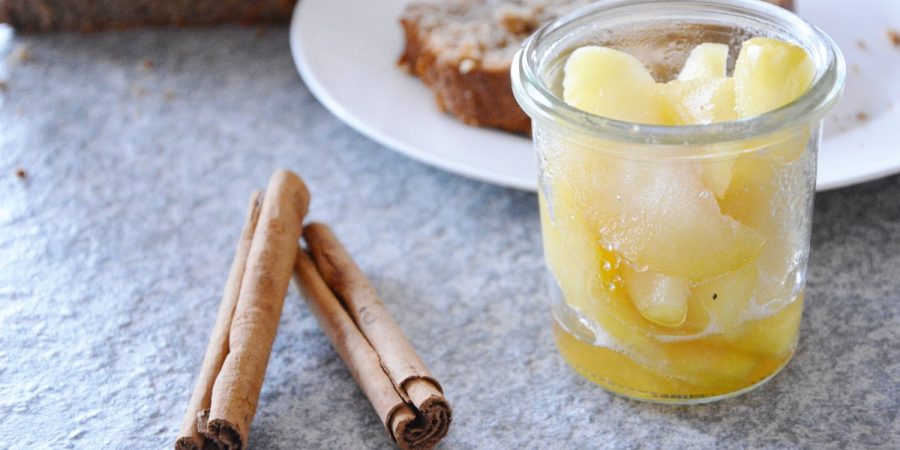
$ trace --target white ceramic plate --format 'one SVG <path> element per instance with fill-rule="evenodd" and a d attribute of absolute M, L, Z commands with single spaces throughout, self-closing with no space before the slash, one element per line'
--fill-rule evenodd
<path fill-rule="evenodd" d="M 407 0 L 360 1 L 356 0 L 301 0 L 295 10 L 290 35 L 292 53 L 301 75 L 314 95 L 339 118 L 370 138 L 419 161 L 465 176 L 505 186 L 534 191 L 536 183 L 536 169 L 532 146 L 528 139 L 496 131 L 469 127 L 438 111 L 431 94 L 418 80 L 399 69 L 395 63 L 404 44 L 398 18 Z M 900 49 L 893 45 L 887 34 L 888 29 L 900 30 L 900 0 L 868 0 L 862 3 L 843 0 L 799 0 L 799 14 L 822 28 L 836 40 L 845 53 L 848 64 L 848 81 L 845 97 L 827 121 L 826 133 L 819 159 L 818 190 L 824 190 L 855 184 L 900 172 Z"/>

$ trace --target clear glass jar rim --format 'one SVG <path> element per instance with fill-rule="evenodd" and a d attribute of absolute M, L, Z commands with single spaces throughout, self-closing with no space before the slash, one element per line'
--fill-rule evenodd
<path fill-rule="evenodd" d="M 840 50 L 832 39 L 820 29 L 785 9 L 760 0 L 698 0 L 682 1 L 660 0 L 607 0 L 588 5 L 543 26 L 528 38 L 515 56 L 512 67 L 513 90 L 519 103 L 533 120 L 551 120 L 584 133 L 629 142 L 662 145 L 698 145 L 738 141 L 775 133 L 804 122 L 818 121 L 833 108 L 843 90 L 846 73 L 845 63 Z M 804 37 L 817 48 L 807 49 L 819 52 L 824 56 L 824 64 L 818 65 L 816 76 L 810 89 L 795 101 L 780 108 L 761 115 L 739 120 L 705 125 L 671 126 L 641 124 L 595 115 L 570 106 L 550 90 L 538 70 L 541 66 L 538 51 L 544 40 L 575 20 L 623 9 L 652 6 L 670 6 L 674 4 L 693 9 L 714 10 L 718 9 L 757 15 L 786 26 L 793 34 Z"/>

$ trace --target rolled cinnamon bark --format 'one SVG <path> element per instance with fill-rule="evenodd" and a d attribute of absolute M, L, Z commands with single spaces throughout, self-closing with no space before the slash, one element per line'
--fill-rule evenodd
<path fill-rule="evenodd" d="M 251 423 L 255 415 L 260 392 L 289 282 L 302 228 L 302 221 L 309 205 L 309 193 L 303 182 L 294 174 L 282 170 L 276 172 L 271 178 L 262 204 L 257 226 L 250 245 L 249 252 L 227 338 L 228 351 L 213 384 L 208 415 L 201 411 L 198 427 L 208 440 L 222 449 L 239 450 L 246 447 Z"/>
<path fill-rule="evenodd" d="M 327 333 L 338 334 L 334 337 L 329 336 L 360 385 L 372 402 L 394 440 L 402 449 L 421 449 L 432 448 L 447 434 L 452 418 L 452 410 L 441 389 L 387 310 L 368 280 L 327 226 L 320 224 L 310 224 L 304 230 L 304 237 L 314 261 L 314 267 L 308 267 L 306 254 L 299 254 L 297 265 L 298 278 L 310 304 L 325 304 L 314 307 L 328 312 L 320 322 Z M 381 392 L 388 385 L 392 386 L 394 393 L 390 399 L 369 392 Z M 371 365 L 369 360 L 377 361 L 377 367 L 362 369 L 363 365 Z M 366 345 L 357 344 L 349 345 L 348 340 L 364 341 Z M 316 281 L 320 275 L 326 286 L 320 286 Z M 404 403 L 413 408 L 408 413 Z M 354 359 L 356 353 L 364 354 Z M 338 327 L 341 331 L 337 332 L 332 329 Z"/>
<path fill-rule="evenodd" d="M 295 264 L 295 274 L 298 285 L 315 317 L 362 391 L 368 398 L 385 425 L 389 433 L 393 432 L 392 423 L 399 418 L 411 420 L 415 419 L 415 414 L 398 394 L 390 380 L 382 370 L 378 356 L 316 270 L 315 265 L 305 251 L 300 249 Z"/>
<path fill-rule="evenodd" d="M 213 330 L 203 360 L 200 373 L 196 382 L 175 446 L 176 450 L 199 450 L 204 448 L 205 438 L 200 431 L 199 416 L 208 414 L 213 386 L 216 378 L 229 351 L 229 332 L 235 307 L 237 302 L 248 256 L 261 209 L 262 197 L 261 193 L 255 191 L 251 196 L 246 219 L 229 273 Z"/>

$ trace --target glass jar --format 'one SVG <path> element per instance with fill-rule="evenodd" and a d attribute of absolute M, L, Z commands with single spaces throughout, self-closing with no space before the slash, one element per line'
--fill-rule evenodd
<path fill-rule="evenodd" d="M 562 356 L 583 376 L 615 393 L 642 400 L 670 403 L 701 403 L 734 396 L 762 384 L 788 363 L 796 348 L 803 303 L 818 150 L 824 116 L 836 104 L 844 85 L 845 67 L 841 53 L 829 36 L 790 12 L 758 0 L 701 1 L 615 0 L 594 3 L 541 28 L 525 42 L 512 64 L 512 82 L 516 98 L 533 121 L 533 138 L 539 161 L 539 201 L 556 341 Z M 671 80 L 695 45 L 709 41 L 731 46 L 730 68 L 744 40 L 760 36 L 780 39 L 804 47 L 815 65 L 815 78 L 809 90 L 795 101 L 773 111 L 742 120 L 705 125 L 663 126 L 632 123 L 594 115 L 571 107 L 561 100 L 563 64 L 573 49 L 590 44 L 620 49 L 639 58 L 659 82 Z M 661 321 L 648 310 L 672 307 L 667 297 L 683 299 L 675 303 L 674 322 Z"/>

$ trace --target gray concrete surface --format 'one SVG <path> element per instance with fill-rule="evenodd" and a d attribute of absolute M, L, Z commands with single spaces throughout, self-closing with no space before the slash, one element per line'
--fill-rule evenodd
<path fill-rule="evenodd" d="M 305 89 L 290 59 L 286 30 L 225 29 L 148 31 L 107 34 L 17 37 L 6 47 L 0 75 L 7 88 L 0 92 L 0 448 L 165 448 L 171 446 L 199 366 L 251 189 L 262 187 L 273 169 L 284 166 L 303 174 L 314 194 L 310 217 L 329 222 L 374 281 L 392 311 L 443 385 L 455 408 L 455 424 L 441 448 L 896 448 L 900 435 L 900 176 L 818 196 L 807 302 L 798 354 L 782 374 L 750 395 L 708 406 L 672 407 L 643 404 L 611 396 L 574 374 L 556 353 L 550 335 L 535 196 L 464 179 L 410 161 L 362 137 L 327 112 Z M 362 449 L 391 447 L 382 427 L 292 286 L 287 300 L 250 441 L 256 449 Z"/>

